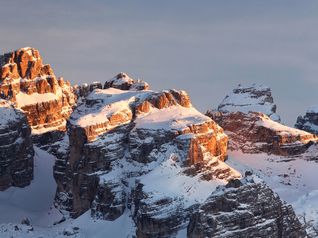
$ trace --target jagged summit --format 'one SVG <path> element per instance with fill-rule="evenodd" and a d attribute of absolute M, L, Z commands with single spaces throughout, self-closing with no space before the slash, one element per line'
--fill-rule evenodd
<path fill-rule="evenodd" d="M 318 135 L 318 106 L 313 106 L 315 107 L 309 107 L 304 117 L 300 115 L 301 116 L 298 116 L 295 126 L 295 128 L 303 130 L 313 134 Z"/>
<path fill-rule="evenodd" d="M 235 89 L 227 95 L 219 105 L 217 109 L 210 112 L 211 114 L 220 113 L 227 114 L 234 111 L 240 111 L 246 114 L 250 111 L 260 112 L 270 117 L 272 120 L 280 123 L 281 121 L 279 116 L 276 112 L 276 104 L 273 103 L 273 96 L 272 98 L 270 87 L 258 84 L 254 84 L 248 87 L 245 87 L 239 84 Z"/>
<path fill-rule="evenodd" d="M 64 82 L 63 78 L 56 79 L 55 75 L 49 64 L 43 65 L 41 56 L 38 51 L 30 47 L 25 47 L 10 53 L 6 53 L 0 57 L 0 97 L 11 103 L 16 108 L 27 114 L 28 122 L 31 127 L 33 132 L 40 132 L 54 129 L 65 130 L 66 119 L 72 112 L 72 108 L 75 104 L 76 100 L 69 82 Z"/>
<path fill-rule="evenodd" d="M 137 79 L 137 82 L 136 82 L 127 75 L 125 73 L 121 72 L 114 77 L 106 81 L 104 85 L 104 89 L 110 88 L 111 87 L 123 90 L 149 90 L 149 84 L 139 79 Z"/>

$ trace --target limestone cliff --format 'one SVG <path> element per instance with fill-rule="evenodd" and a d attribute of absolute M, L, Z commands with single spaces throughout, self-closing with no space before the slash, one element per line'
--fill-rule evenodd
<path fill-rule="evenodd" d="M 285 126 L 273 121 L 267 116 L 259 112 L 250 112 L 246 114 L 239 111 L 223 115 L 217 116 L 216 119 L 229 137 L 229 141 L 228 150 L 240 150 L 245 153 L 259 153 L 264 152 L 285 156 L 303 154 L 313 143 L 318 141 L 317 136 L 303 131 Z"/>
<path fill-rule="evenodd" d="M 40 133 L 51 130 L 65 130 L 66 120 L 72 112 L 72 107 L 76 102 L 76 98 L 71 87 L 69 82 L 64 82 L 63 78 L 56 78 L 49 64 L 42 65 L 42 59 L 38 51 L 33 48 L 27 47 L 0 56 L 0 97 L 9 101 L 26 114 L 29 123 L 34 133 Z"/>

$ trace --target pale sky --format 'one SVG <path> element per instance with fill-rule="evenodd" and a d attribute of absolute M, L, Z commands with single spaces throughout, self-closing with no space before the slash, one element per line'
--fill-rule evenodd
<path fill-rule="evenodd" d="M 277 107 L 277 111 L 286 125 L 294 126 L 298 115 L 304 115 L 308 107 L 318 105 L 318 82 L 316 78 L 318 74 L 318 1 L 295 1 L 291 0 L 271 1 L 220 0 L 216 1 L 177 1 L 172 0 L 150 1 L 80 1 L 58 1 L 32 0 L 26 1 L 0 0 L 0 54 L 28 46 L 38 49 L 45 64 L 50 64 L 57 77 L 62 77 L 73 85 L 98 81 L 104 82 L 122 71 L 134 79 L 141 79 L 149 83 L 151 89 L 157 90 L 173 88 L 186 91 L 190 96 L 193 105 L 203 113 L 216 107 L 230 91 L 238 85 L 249 86 L 255 83 L 270 86 Z"/>

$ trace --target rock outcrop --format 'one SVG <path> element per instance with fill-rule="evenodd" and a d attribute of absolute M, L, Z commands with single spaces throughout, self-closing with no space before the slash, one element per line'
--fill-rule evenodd
<path fill-rule="evenodd" d="M 137 79 L 137 82 L 136 82 L 124 73 L 122 72 L 110 79 L 106 81 L 104 85 L 104 89 L 111 88 L 111 87 L 114 88 L 124 90 L 149 90 L 149 84 L 139 79 Z"/>
<path fill-rule="evenodd" d="M 18 110 L 13 108 L 3 100 L 0 100 L 0 191 L 5 190 L 11 186 L 18 187 L 24 187 L 30 184 L 33 179 L 33 161 L 34 153 L 32 140 L 30 138 L 31 131 L 26 116 Z"/>
<path fill-rule="evenodd" d="M 63 78 L 56 78 L 49 64 L 42 65 L 42 59 L 38 51 L 33 48 L 27 47 L 0 56 L 0 97 L 9 101 L 26 114 L 29 123 L 34 133 L 40 133 L 51 130 L 65 130 L 66 120 L 72 112 L 72 108 L 76 102 L 76 98 L 71 87 L 69 82 L 64 82 Z"/>
<path fill-rule="evenodd" d="M 264 238 L 275 237 L 307 237 L 306 232 L 297 218 L 291 206 L 283 202 L 276 193 L 273 192 L 264 182 L 260 182 L 258 178 L 254 176 L 249 176 L 241 180 L 243 185 L 236 187 L 225 188 L 225 186 L 220 186 L 196 211 L 191 217 L 187 230 L 187 237 L 191 238 L 220 237 L 260 237 Z"/>
<path fill-rule="evenodd" d="M 253 86 L 248 87 L 244 87 L 240 85 L 227 95 L 219 105 L 217 110 L 208 111 L 207 113 L 210 117 L 219 115 L 223 114 L 227 114 L 234 111 L 240 111 L 244 113 L 248 113 L 249 111 L 260 112 L 270 117 L 270 119 L 279 123 L 282 121 L 277 113 L 276 115 L 276 103 L 275 105 L 272 97 L 270 87 L 256 84 L 251 85 Z"/>
<path fill-rule="evenodd" d="M 316 106 L 314 107 L 312 107 L 308 108 L 306 113 L 304 117 L 303 117 L 300 115 L 297 119 L 297 121 L 295 125 L 295 128 L 306 131 L 313 134 L 318 135 L 318 107 Z"/>
<path fill-rule="evenodd" d="M 313 144 L 318 141 L 318 137 L 314 135 L 301 130 L 296 129 L 285 126 L 273 121 L 267 116 L 259 112 L 250 112 L 246 114 L 239 111 L 233 112 L 224 115 L 217 116 L 217 120 L 226 133 L 229 137 L 228 149 L 233 151 L 236 150 L 240 150 L 244 153 L 249 153 L 251 154 L 264 152 L 282 156 L 297 155 L 303 153 Z"/>
<path fill-rule="evenodd" d="M 91 216 L 97 219 L 114 220 L 121 216 L 127 206 L 136 225 L 138 237 L 163 236 L 169 236 L 186 226 L 186 222 L 194 208 L 198 206 L 198 199 L 191 191 L 197 190 L 196 185 L 204 181 L 217 180 L 217 185 L 233 178 L 240 178 L 241 174 L 223 163 L 227 157 L 226 151 L 228 138 L 214 121 L 198 112 L 191 104 L 189 96 L 183 91 L 174 90 L 157 92 L 149 90 L 123 90 L 112 88 L 95 90 L 88 96 L 83 104 L 76 109 L 68 120 L 69 154 L 64 160 L 58 160 L 55 165 L 54 176 L 58 185 L 55 202 L 56 206 L 74 218 L 91 209 Z M 175 188 L 166 188 L 171 178 L 180 183 L 179 192 L 172 192 Z M 163 181 L 161 187 L 154 189 L 149 180 Z M 187 184 L 182 180 L 190 180 Z M 168 214 L 166 209 L 170 210 Z"/>

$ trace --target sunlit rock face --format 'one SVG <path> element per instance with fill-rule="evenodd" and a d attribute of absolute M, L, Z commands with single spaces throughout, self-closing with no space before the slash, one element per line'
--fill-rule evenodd
<path fill-rule="evenodd" d="M 271 120 L 281 123 L 281 120 L 278 114 L 276 114 L 276 104 L 275 104 L 269 87 L 257 84 L 253 84 L 253 85 L 249 87 L 245 87 L 240 85 L 227 95 L 219 105 L 218 108 L 207 112 L 210 117 L 215 115 L 222 114 L 227 114 L 234 111 L 240 111 L 246 114 L 250 111 L 256 112 L 260 112 L 270 117 Z"/>
<path fill-rule="evenodd" d="M 76 98 L 73 93 L 73 89 L 68 82 L 64 82 L 63 78 L 56 78 L 49 64 L 42 65 L 42 59 L 38 51 L 33 48 L 27 47 L 0 56 L 0 97 L 14 104 L 14 106 L 26 114 L 29 123 L 34 133 L 39 133 L 51 130 L 65 130 L 66 120 L 72 112 L 72 107 L 76 102 Z"/>
<path fill-rule="evenodd" d="M 276 193 L 275 193 L 263 182 L 258 180 L 257 176 L 249 176 L 235 183 L 238 186 L 221 186 L 201 205 L 196 210 L 191 217 L 187 230 L 187 237 L 192 238 L 219 237 L 260 237 L 264 238 L 273 237 L 307 237 L 306 232 L 297 218 L 292 207 L 283 202 Z"/>
<path fill-rule="evenodd" d="M 18 187 L 23 187 L 28 186 L 33 179 L 33 161 L 34 153 L 32 141 L 30 138 L 31 131 L 26 116 L 18 110 L 13 108 L 3 100 L 0 100 L 0 191 L 5 190 L 11 186 Z"/>
<path fill-rule="evenodd" d="M 67 125 L 69 138 L 69 148 L 68 155 L 64 160 L 58 160 L 55 167 L 54 176 L 58 185 L 55 202 L 56 206 L 74 218 L 91 209 L 91 216 L 97 219 L 117 220 L 128 207 L 132 220 L 136 225 L 136 233 L 138 237 L 149 237 L 149 233 L 156 237 L 168 237 L 185 227 L 192 211 L 198 206 L 203 194 L 208 194 L 208 188 L 214 189 L 216 185 L 223 184 L 227 181 L 234 178 L 241 178 L 241 174 L 225 164 L 228 137 L 224 134 L 222 129 L 213 120 L 197 111 L 191 104 L 189 95 L 185 92 L 172 89 L 162 91 L 138 90 L 132 86 L 128 89 L 112 87 L 105 89 L 96 89 L 86 98 L 84 103 L 76 109 L 68 119 Z M 202 191 L 196 194 L 198 190 Z"/>
<path fill-rule="evenodd" d="M 309 107 L 304 117 L 300 116 L 297 119 L 297 121 L 295 125 L 295 128 L 303 130 L 313 134 L 318 135 L 318 107 L 317 106 L 313 107 Z"/>
<path fill-rule="evenodd" d="M 250 112 L 247 114 L 238 111 L 223 115 L 217 116 L 221 127 L 223 128 L 225 132 L 229 137 L 228 149 L 233 151 L 236 150 L 240 150 L 245 153 L 258 153 L 265 152 L 283 156 L 300 154 L 304 152 L 313 144 L 318 140 L 317 136 L 304 131 L 285 126 L 273 121 L 267 116 L 259 112 Z"/>

